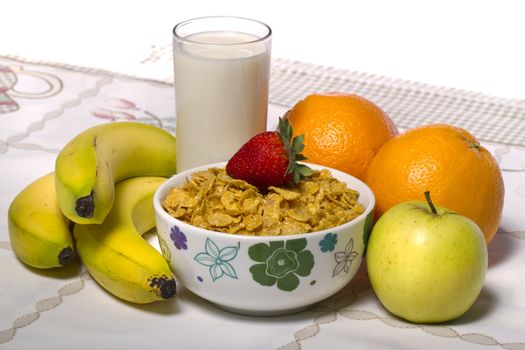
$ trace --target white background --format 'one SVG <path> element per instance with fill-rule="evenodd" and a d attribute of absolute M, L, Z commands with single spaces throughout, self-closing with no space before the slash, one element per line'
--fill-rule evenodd
<path fill-rule="evenodd" d="M 18 55 L 28 58 L 60 62 L 127 72 L 154 45 L 170 45 L 172 27 L 178 22 L 189 18 L 210 15 L 234 15 L 254 18 L 265 22 L 273 28 L 273 57 L 290 59 L 438 85 L 482 92 L 501 97 L 524 98 L 525 66 L 525 3 L 521 1 L 450 1 L 381 1 L 377 0 L 345 1 L 326 0 L 308 1 L 189 0 L 181 1 L 111 1 L 107 0 L 47 1 L 10 0 L 2 2 L 2 18 L 0 22 L 0 54 Z"/>

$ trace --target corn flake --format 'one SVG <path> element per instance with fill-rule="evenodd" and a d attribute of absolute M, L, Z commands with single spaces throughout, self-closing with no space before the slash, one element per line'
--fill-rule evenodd
<path fill-rule="evenodd" d="M 211 168 L 193 174 L 182 186 L 173 188 L 163 202 L 164 209 L 171 215 L 189 224 L 210 230 L 229 233 L 251 235 L 288 235 L 318 231 L 334 227 L 354 219 L 364 212 L 364 208 L 358 201 L 359 193 L 333 177 L 328 170 L 314 171 L 313 175 L 304 179 L 297 185 L 292 184 L 281 187 L 269 187 L 267 193 L 263 194 L 256 188 L 247 182 L 229 177 L 224 169 Z"/>

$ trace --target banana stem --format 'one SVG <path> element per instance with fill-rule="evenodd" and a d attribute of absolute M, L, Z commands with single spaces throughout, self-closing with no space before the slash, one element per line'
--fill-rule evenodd
<path fill-rule="evenodd" d="M 75 208 L 76 213 L 81 217 L 88 218 L 92 218 L 94 213 L 95 207 L 95 205 L 93 195 L 93 191 L 87 196 L 85 196 L 77 199 L 76 203 Z"/>

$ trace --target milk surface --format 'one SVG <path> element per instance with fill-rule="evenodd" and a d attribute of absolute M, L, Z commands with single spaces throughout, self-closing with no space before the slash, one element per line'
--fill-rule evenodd
<path fill-rule="evenodd" d="M 268 91 L 270 52 L 269 46 L 263 42 L 253 42 L 257 37 L 248 34 L 235 32 L 204 32 L 185 37 L 183 43 L 174 42 L 174 60 L 176 103 L 177 168 L 179 172 L 199 165 L 227 160 L 251 137 L 265 130 L 268 104 Z"/>

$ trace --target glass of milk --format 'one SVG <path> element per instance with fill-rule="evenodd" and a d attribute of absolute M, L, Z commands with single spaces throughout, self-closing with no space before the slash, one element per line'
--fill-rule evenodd
<path fill-rule="evenodd" d="M 219 16 L 197 18 L 177 24 L 173 30 L 174 35 L 173 44 L 176 114 L 177 172 L 201 165 L 228 160 L 246 142 L 253 136 L 266 130 L 268 99 L 271 41 L 271 28 L 265 24 L 254 20 L 236 17 Z"/>

